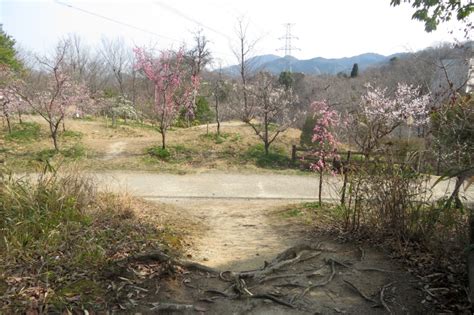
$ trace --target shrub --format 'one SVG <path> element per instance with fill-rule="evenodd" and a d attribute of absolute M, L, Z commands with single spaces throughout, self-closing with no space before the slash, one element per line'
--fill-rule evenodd
<path fill-rule="evenodd" d="M 129 196 L 98 192 L 93 180 L 76 172 L 58 173 L 44 173 L 38 176 L 19 179 L 7 175 L 6 171 L 0 169 L 0 313 L 79 313 L 86 309 L 101 314 L 100 308 L 106 305 L 108 281 L 104 281 L 105 274 L 115 260 L 145 251 L 159 248 L 167 232 L 159 230 L 152 217 L 140 218 L 133 206 L 139 203 L 143 212 L 143 204 Z"/>
<path fill-rule="evenodd" d="M 34 158 L 34 160 L 42 162 L 45 162 L 49 160 L 55 156 L 57 152 L 53 149 L 45 149 L 35 153 Z"/>
<path fill-rule="evenodd" d="M 210 133 L 200 135 L 202 138 L 214 141 L 215 144 L 220 144 L 222 143 L 232 135 L 228 133 L 222 133 L 222 131 L 219 135 L 216 133 L 212 132 Z"/>
<path fill-rule="evenodd" d="M 284 150 L 280 148 L 276 147 L 272 147 L 269 153 L 265 154 L 264 144 L 258 144 L 251 147 L 247 150 L 244 155 L 244 159 L 251 160 L 255 162 L 257 166 L 264 168 L 284 168 L 288 167 L 291 161 Z"/>
<path fill-rule="evenodd" d="M 163 148 L 158 146 L 154 146 L 147 149 L 147 153 L 152 156 L 155 157 L 156 157 L 162 160 L 168 160 L 171 155 L 168 149 L 163 149 Z"/>
<path fill-rule="evenodd" d="M 199 96 L 196 101 L 196 110 L 194 114 L 195 115 L 195 119 L 198 123 L 203 124 L 211 122 L 214 118 L 214 114 L 212 110 L 210 109 L 209 104 L 206 98 L 202 96 Z"/>
<path fill-rule="evenodd" d="M 314 133 L 313 129 L 314 129 L 316 122 L 316 118 L 311 115 L 307 116 L 303 125 L 302 130 L 300 137 L 300 145 L 305 147 L 309 147 L 313 146 L 312 138 Z"/>
<path fill-rule="evenodd" d="M 404 138 L 400 139 L 396 137 L 385 142 L 385 146 L 390 147 L 390 151 L 394 158 L 399 161 L 404 161 L 411 153 L 423 151 L 425 147 L 425 140 L 421 138 Z"/>

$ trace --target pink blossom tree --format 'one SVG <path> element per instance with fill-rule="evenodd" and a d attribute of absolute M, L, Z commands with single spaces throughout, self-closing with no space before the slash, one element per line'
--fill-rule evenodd
<path fill-rule="evenodd" d="M 151 53 L 139 48 L 134 49 L 137 62 L 137 66 L 154 85 L 154 118 L 158 124 L 158 130 L 162 137 L 162 148 L 166 150 L 166 134 L 169 128 L 175 121 L 181 109 L 184 108 L 188 115 L 193 115 L 195 100 L 200 83 L 200 79 L 198 75 L 190 74 L 190 70 L 184 61 L 184 50 L 182 48 L 175 52 L 170 50 L 161 51 L 159 57 L 154 57 Z"/>
<path fill-rule="evenodd" d="M 360 110 L 350 117 L 348 124 L 351 137 L 364 154 L 369 155 L 378 148 L 382 139 L 389 135 L 397 128 L 405 123 L 409 125 L 418 126 L 426 125 L 429 121 L 429 111 L 430 95 L 421 95 L 420 88 L 409 85 L 400 82 L 391 97 L 385 88 L 375 88 L 368 84 L 366 94 L 362 96 L 362 101 L 360 106 Z"/>
<path fill-rule="evenodd" d="M 293 105 L 296 101 L 296 97 L 291 89 L 286 89 L 279 85 L 270 73 L 260 72 L 256 76 L 252 82 L 245 87 L 240 87 L 246 89 L 246 106 L 242 106 L 241 112 L 242 121 L 249 125 L 264 144 L 265 154 L 268 155 L 270 146 L 282 132 L 286 130 L 299 118 L 297 114 L 291 116 L 290 111 Z"/>
<path fill-rule="evenodd" d="M 10 134 L 12 130 L 11 125 L 11 118 L 14 113 L 22 111 L 23 102 L 20 96 L 17 92 L 17 88 L 20 84 L 20 80 L 16 78 L 15 74 L 6 66 L 0 66 L 0 115 L 6 120 L 9 134 Z"/>
<path fill-rule="evenodd" d="M 28 89 L 24 86 L 19 92 L 25 102 L 26 101 L 33 111 L 40 115 L 48 124 L 53 144 L 56 151 L 59 151 L 58 137 L 59 135 L 59 128 L 63 122 L 69 110 L 73 107 L 80 108 L 82 103 L 90 102 L 88 91 L 85 85 L 74 81 L 71 76 L 67 73 L 67 68 L 64 62 L 65 55 L 69 45 L 69 41 L 63 41 L 58 45 L 55 55 L 51 58 L 44 58 L 39 61 L 42 66 L 42 70 L 45 77 L 46 84 L 42 88 Z"/>
<path fill-rule="evenodd" d="M 329 163 L 327 162 L 333 159 L 339 159 L 339 155 L 337 153 L 337 147 L 338 143 L 336 139 L 335 131 L 340 121 L 339 115 L 335 110 L 331 109 L 326 101 L 316 101 L 311 104 L 311 107 L 314 112 L 314 116 L 316 119 L 315 125 L 313 129 L 313 135 L 312 140 L 314 147 L 312 154 L 317 159 L 316 163 L 311 164 L 311 169 L 319 173 L 319 204 L 322 205 L 322 179 L 324 170 L 328 168 Z"/>

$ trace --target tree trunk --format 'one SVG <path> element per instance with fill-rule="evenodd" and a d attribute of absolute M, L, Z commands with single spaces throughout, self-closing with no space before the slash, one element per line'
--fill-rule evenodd
<path fill-rule="evenodd" d="M 457 209 L 461 209 L 462 207 L 462 203 L 459 197 L 459 192 L 461 187 L 463 183 L 465 178 L 462 176 L 456 176 L 456 179 L 455 186 L 452 193 L 446 202 L 446 208 L 450 208 L 453 201 L 455 202 L 455 206 Z"/>
<path fill-rule="evenodd" d="M 264 118 L 264 137 L 265 151 L 265 155 L 268 155 L 269 153 L 269 148 L 270 144 L 268 140 L 269 139 L 268 134 L 268 125 L 269 125 L 267 113 L 265 113 Z"/>
<path fill-rule="evenodd" d="M 318 197 L 319 207 L 323 206 L 322 205 L 322 194 L 323 178 L 323 172 L 322 168 L 319 172 L 319 186 Z"/>
<path fill-rule="evenodd" d="M 21 124 L 23 124 L 21 111 L 19 109 L 18 112 L 18 116 L 20 125 Z"/>
<path fill-rule="evenodd" d="M 166 134 L 164 130 L 161 131 L 162 139 L 162 149 L 166 149 Z"/>
<path fill-rule="evenodd" d="M 270 143 L 269 145 L 268 141 L 265 141 L 264 145 L 265 149 L 265 155 L 268 155 L 269 153 L 269 149 Z"/>
<path fill-rule="evenodd" d="M 8 132 L 10 135 L 12 131 L 11 126 L 10 119 L 8 113 L 6 113 L 5 116 L 7 122 Z"/>
<path fill-rule="evenodd" d="M 217 131 L 217 136 L 220 136 L 220 124 L 219 115 L 218 106 L 219 102 L 217 97 L 215 97 L 215 111 L 216 115 Z"/>
<path fill-rule="evenodd" d="M 59 152 L 59 148 L 57 138 L 57 133 L 59 125 L 59 121 L 56 125 L 56 126 L 51 122 L 49 122 L 50 131 L 51 133 L 51 137 L 53 142 L 54 148 L 56 152 Z"/>
<path fill-rule="evenodd" d="M 57 129 L 56 131 L 51 134 L 51 135 L 53 142 L 54 147 L 56 152 L 59 152 L 59 148 L 57 138 Z"/>

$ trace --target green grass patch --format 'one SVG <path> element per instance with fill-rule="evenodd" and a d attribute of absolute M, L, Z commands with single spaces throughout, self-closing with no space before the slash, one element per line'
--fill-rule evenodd
<path fill-rule="evenodd" d="M 65 157 L 73 160 L 82 158 L 86 156 L 86 149 L 81 143 L 77 143 L 71 146 L 60 150 L 60 154 Z M 33 154 L 33 160 L 41 162 L 45 162 L 49 161 L 55 157 L 59 153 L 53 149 L 44 149 Z"/>
<path fill-rule="evenodd" d="M 13 124 L 11 133 L 6 135 L 5 139 L 11 141 L 16 142 L 20 142 L 25 143 L 34 141 L 39 139 L 41 135 L 40 128 L 40 124 L 33 122 L 24 122 L 21 124 Z"/>
<path fill-rule="evenodd" d="M 65 157 L 72 159 L 78 159 L 82 158 L 86 156 L 86 151 L 85 147 L 81 144 L 79 143 L 77 143 L 72 146 L 61 150 L 61 154 Z"/>
<path fill-rule="evenodd" d="M 71 130 L 68 130 L 64 131 L 59 135 L 63 138 L 77 139 L 81 139 L 83 136 L 84 135 L 80 132 Z"/>
<path fill-rule="evenodd" d="M 295 208 L 293 209 L 288 209 L 287 211 L 281 212 L 282 217 L 287 218 L 289 218 L 301 216 L 305 214 L 299 209 Z"/>
<path fill-rule="evenodd" d="M 165 148 L 164 150 L 161 146 L 154 146 L 147 149 L 147 153 L 151 156 L 157 158 L 161 160 L 167 161 L 170 157 L 171 155 L 169 150 Z"/>
<path fill-rule="evenodd" d="M 222 133 L 222 132 L 218 135 L 214 132 L 210 132 L 210 133 L 199 135 L 200 138 L 212 141 L 216 144 L 220 144 L 231 138 L 232 134 L 228 133 Z"/>
<path fill-rule="evenodd" d="M 244 153 L 242 157 L 244 160 L 251 161 L 255 162 L 256 165 L 263 168 L 274 168 L 279 169 L 288 168 L 291 162 L 291 160 L 283 149 L 275 146 L 270 148 L 269 153 L 265 155 L 264 144 L 258 144 L 251 147 Z"/>
<path fill-rule="evenodd" d="M 168 146 L 165 150 L 160 146 L 154 146 L 146 149 L 146 152 L 152 157 L 166 162 L 173 163 L 180 163 L 189 162 L 193 160 L 199 152 L 195 149 L 180 144 L 178 145 L 174 145 Z"/>
<path fill-rule="evenodd" d="M 33 160 L 41 162 L 45 162 L 48 161 L 54 157 L 57 153 L 54 149 L 43 149 L 43 150 L 36 152 L 33 156 Z"/>

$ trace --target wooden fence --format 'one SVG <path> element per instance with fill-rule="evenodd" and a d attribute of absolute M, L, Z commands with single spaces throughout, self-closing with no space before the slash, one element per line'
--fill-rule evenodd
<path fill-rule="evenodd" d="M 400 157 L 389 156 L 387 153 L 372 153 L 369 160 L 367 160 L 367 156 L 363 152 L 353 151 L 338 151 L 337 153 L 340 157 L 339 161 L 333 161 L 333 168 L 338 169 L 341 167 L 349 167 L 350 164 L 361 164 L 362 160 L 366 163 L 376 159 L 381 160 L 392 160 L 395 158 L 397 164 L 404 165 L 410 164 L 415 169 L 419 172 L 424 172 L 438 175 L 439 176 L 441 172 L 441 158 L 439 154 L 434 155 L 431 151 L 423 150 L 425 151 L 410 152 L 415 155 L 408 164 L 406 160 L 406 156 Z M 313 162 L 317 162 L 317 158 L 310 154 L 313 150 L 308 148 L 299 147 L 295 145 L 292 145 L 291 154 L 291 160 L 293 165 L 297 165 L 299 162 L 301 167 L 306 168 Z M 303 154 L 298 154 L 299 152 L 303 152 Z"/>

